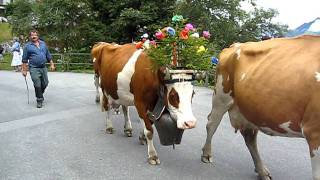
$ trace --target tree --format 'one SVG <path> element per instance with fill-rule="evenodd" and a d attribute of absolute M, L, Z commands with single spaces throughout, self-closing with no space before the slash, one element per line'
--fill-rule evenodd
<path fill-rule="evenodd" d="M 12 32 L 17 35 L 21 34 L 26 35 L 29 30 L 31 29 L 33 24 L 35 24 L 36 16 L 34 12 L 35 6 L 34 8 L 34 3 L 33 1 L 23 0 L 17 0 L 12 3 L 8 4 L 6 12 L 6 16 L 10 17 L 9 18 L 9 21 L 12 28 Z"/>
<path fill-rule="evenodd" d="M 87 51 L 93 43 L 99 41 L 103 39 L 104 33 L 103 28 L 105 27 L 102 23 L 95 20 L 95 15 L 91 8 L 89 3 L 85 0 L 43 0 L 37 4 L 38 20 L 37 27 L 48 41 L 54 46 L 67 51 L 71 51 L 75 48 L 78 52 L 80 48 L 85 48 Z M 50 15 L 47 13 L 50 12 Z"/>
<path fill-rule="evenodd" d="M 240 3 L 246 0 L 178 0 L 177 12 L 188 18 L 191 23 L 200 24 L 199 28 L 205 28 L 210 30 L 212 34 L 211 41 L 216 43 L 218 45 L 218 49 L 222 49 L 229 46 L 235 42 L 258 41 L 263 36 L 268 34 L 274 36 L 281 36 L 285 32 L 287 27 L 279 24 L 272 23 L 272 19 L 277 15 L 277 11 L 270 9 L 267 10 L 255 8 L 254 12 L 249 13 L 242 9 Z M 255 0 L 248 0 L 255 7 Z"/>
<path fill-rule="evenodd" d="M 175 2 L 176 1 L 168 0 L 124 0 L 120 1 L 116 0 L 111 0 L 107 1 L 101 0 L 92 0 L 91 3 L 94 11 L 98 13 L 98 17 L 100 21 L 107 25 L 106 28 L 106 32 L 108 35 L 108 40 L 120 43 L 130 42 L 138 37 L 137 31 L 139 26 L 141 27 L 146 26 L 148 31 L 153 33 L 157 29 L 162 27 L 172 18 Z"/>

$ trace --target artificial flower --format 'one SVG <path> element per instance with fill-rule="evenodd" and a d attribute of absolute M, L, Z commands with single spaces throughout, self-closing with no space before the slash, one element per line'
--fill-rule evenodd
<path fill-rule="evenodd" d="M 155 33 L 155 35 L 158 40 L 162 40 L 165 36 L 162 31 L 159 31 Z"/>
<path fill-rule="evenodd" d="M 185 25 L 185 29 L 188 30 L 194 31 L 195 30 L 192 24 L 190 23 L 189 23 Z"/>
<path fill-rule="evenodd" d="M 216 65 L 220 62 L 219 61 L 216 57 L 213 56 L 211 59 L 211 63 L 215 65 Z"/>
<path fill-rule="evenodd" d="M 172 17 L 172 22 L 174 23 L 181 22 L 183 20 L 183 16 L 181 15 L 176 15 Z"/>
<path fill-rule="evenodd" d="M 207 39 L 209 39 L 211 35 L 209 31 L 203 31 L 203 37 Z"/>
<path fill-rule="evenodd" d="M 183 29 L 180 33 L 179 35 L 180 39 L 184 39 L 184 40 L 188 39 L 188 35 L 189 31 L 185 29 Z"/>
<path fill-rule="evenodd" d="M 200 37 L 199 33 L 195 32 L 197 33 L 194 33 L 190 36 L 194 38 L 199 38 Z"/>
<path fill-rule="evenodd" d="M 197 53 L 201 53 L 207 50 L 205 48 L 204 46 L 200 46 L 197 51 Z"/>
<path fill-rule="evenodd" d="M 175 31 L 172 27 L 167 27 L 167 30 L 166 28 L 167 33 L 171 36 L 175 36 L 176 32 Z"/>

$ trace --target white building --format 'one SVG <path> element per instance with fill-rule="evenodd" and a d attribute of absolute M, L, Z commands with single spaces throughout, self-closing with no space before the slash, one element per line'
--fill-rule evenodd
<path fill-rule="evenodd" d="M 10 3 L 11 2 L 13 1 L 11 0 L 0 0 L 0 5 L 6 5 Z"/>
<path fill-rule="evenodd" d="M 14 0 L 0 0 L 0 16 L 3 16 L 5 11 L 5 6 L 13 1 Z"/>

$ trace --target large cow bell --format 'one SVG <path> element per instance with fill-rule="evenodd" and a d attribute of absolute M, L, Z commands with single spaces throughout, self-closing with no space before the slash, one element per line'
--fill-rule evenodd
<path fill-rule="evenodd" d="M 177 126 L 176 121 L 173 120 L 170 115 L 169 112 L 164 112 L 159 119 L 154 122 L 156 128 L 159 136 L 160 142 L 162 145 L 166 146 L 170 145 L 179 144 L 181 143 L 182 136 L 184 131 L 183 129 L 178 129 Z"/>

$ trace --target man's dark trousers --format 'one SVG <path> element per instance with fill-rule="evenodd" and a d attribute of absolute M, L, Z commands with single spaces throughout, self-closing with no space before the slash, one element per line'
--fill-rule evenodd
<path fill-rule="evenodd" d="M 45 90 L 48 85 L 49 81 L 48 82 L 47 69 L 46 67 L 40 68 L 30 67 L 29 69 L 31 77 L 32 80 L 34 85 L 36 98 L 37 102 L 37 107 L 40 108 L 42 107 L 42 103 L 44 99 L 43 94 Z"/>

